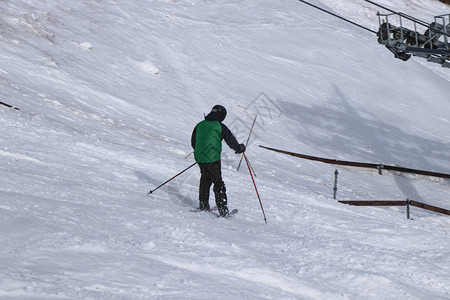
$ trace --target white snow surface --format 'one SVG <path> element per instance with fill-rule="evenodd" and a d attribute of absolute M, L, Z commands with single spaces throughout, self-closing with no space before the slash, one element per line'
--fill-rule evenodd
<path fill-rule="evenodd" d="M 450 180 L 408 174 L 335 166 L 274 153 L 257 146 L 262 145 L 315 156 L 393 165 L 450 174 L 450 70 L 414 57 L 404 63 L 378 43 L 375 35 L 293 0 L 263 1 L 220 0 L 76 1 L 0 0 L 0 100 L 21 110 L 0 106 L 0 299 L 450 299 L 450 216 L 413 207 L 408 221 L 405 207 L 358 207 L 339 204 L 333 197 L 334 171 L 339 169 L 337 200 L 401 200 L 410 199 L 450 209 Z M 148 192 L 193 163 L 189 138 L 194 127 L 215 104 L 222 104 L 229 110 L 225 123 L 244 144 L 255 115 L 259 115 L 246 153 L 256 174 L 255 180 L 267 218 L 266 225 L 245 161 L 237 173 L 240 157 L 224 144 L 222 164 L 230 208 L 238 208 L 240 213 L 228 219 L 217 219 L 211 214 L 189 212 L 197 206 L 199 174 L 197 165 L 148 196 Z M 357 0 L 310 1 L 376 30 L 378 8 Z M 423 19 L 450 12 L 450 8 L 435 0 L 384 0 L 379 3 Z"/>

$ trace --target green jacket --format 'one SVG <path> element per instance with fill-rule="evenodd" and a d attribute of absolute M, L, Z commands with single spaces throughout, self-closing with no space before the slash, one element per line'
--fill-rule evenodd
<path fill-rule="evenodd" d="M 210 163 L 218 161 L 221 159 L 222 145 L 223 138 L 231 149 L 237 151 L 239 145 L 236 139 L 229 129 L 222 123 L 218 121 L 214 114 L 209 114 L 205 119 L 197 124 L 191 136 L 191 144 L 194 149 L 194 155 L 196 163 Z"/>

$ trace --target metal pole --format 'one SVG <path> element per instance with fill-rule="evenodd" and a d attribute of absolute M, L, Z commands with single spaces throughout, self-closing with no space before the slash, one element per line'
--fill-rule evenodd
<path fill-rule="evenodd" d="M 407 219 L 410 219 L 410 200 L 408 199 L 406 199 L 406 205 Z"/>
<path fill-rule="evenodd" d="M 195 152 L 193 151 L 186 156 L 185 157 L 184 159 L 186 159 Z"/>
<path fill-rule="evenodd" d="M 377 168 L 378 168 L 379 175 L 382 175 L 382 169 L 384 168 L 383 164 L 380 163 Z"/>
<path fill-rule="evenodd" d="M 333 199 L 336 199 L 337 189 L 337 183 L 338 173 L 339 173 L 337 169 L 336 169 L 334 174 L 335 174 L 334 186 L 333 191 L 334 191 L 333 195 Z"/>
<path fill-rule="evenodd" d="M 252 124 L 247 140 L 245 146 L 247 148 L 252 132 L 256 121 L 257 115 L 256 115 Z M 244 154 L 242 154 L 239 164 L 237 168 L 237 171 L 239 171 L 241 163 L 242 163 L 243 158 Z M 252 170 L 256 178 L 256 175 L 253 170 L 253 167 Z"/>
<path fill-rule="evenodd" d="M 253 173 L 254 177 L 258 177 L 257 176 L 250 162 L 250 161 L 247 160 L 250 167 Z"/>
<path fill-rule="evenodd" d="M 248 168 L 249 172 L 251 176 L 256 193 L 259 200 L 259 201 L 264 218 L 265 223 L 267 224 L 267 221 L 263 206 L 257 189 L 255 181 L 252 174 L 248 160 L 244 151 L 243 155 L 246 161 Z"/>
<path fill-rule="evenodd" d="M 161 187 L 167 183 L 183 173 L 184 172 L 189 169 L 196 164 L 197 164 L 196 162 L 194 163 L 188 167 L 171 178 L 154 189 L 149 191 L 148 195 L 149 194 L 152 194 L 153 192 Z"/>

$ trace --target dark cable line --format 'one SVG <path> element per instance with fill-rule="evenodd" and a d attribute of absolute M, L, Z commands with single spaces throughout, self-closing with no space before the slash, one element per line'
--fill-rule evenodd
<path fill-rule="evenodd" d="M 345 18 L 331 12 L 317 6 L 303 0 L 297 0 L 311 6 L 315 8 L 331 15 L 347 22 L 354 25 L 371 32 L 375 34 L 377 34 L 377 32 L 364 26 L 349 20 Z"/>
<path fill-rule="evenodd" d="M 428 27 L 430 26 L 430 24 L 424 21 L 414 17 L 408 15 L 401 12 L 397 12 L 393 10 L 382 5 L 376 3 L 370 0 L 362 0 L 364 1 L 388 11 L 394 14 L 396 14 L 403 17 L 407 19 L 415 22 L 421 25 Z"/>

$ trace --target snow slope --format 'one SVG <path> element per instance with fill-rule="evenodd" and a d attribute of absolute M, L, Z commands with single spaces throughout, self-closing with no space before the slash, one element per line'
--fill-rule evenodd
<path fill-rule="evenodd" d="M 407 62 L 396 60 L 388 50 L 376 43 L 376 36 L 292 0 L 268 1 L 182 1 L 170 0 L 148 1 L 25 1 L 1 1 L 0 6 L 0 101 L 18 107 L 20 111 L 1 106 L 0 191 L 0 299 L 450 299 L 450 220 L 448 216 L 412 208 L 412 220 L 406 220 L 404 207 L 347 207 L 332 199 L 335 166 L 284 156 L 256 147 L 263 145 L 316 156 L 398 165 L 450 174 L 450 71 L 414 58 Z M 196 205 L 199 174 L 196 166 L 150 196 L 146 193 L 193 163 L 190 145 L 191 130 L 216 103 L 228 108 L 226 123 L 244 143 L 255 115 L 259 115 L 247 155 L 257 175 L 256 181 L 268 221 L 266 225 L 245 163 L 236 173 L 239 157 L 224 145 L 223 170 L 230 206 L 239 208 L 240 213 L 231 219 L 216 219 L 208 213 L 190 213 Z M 449 181 L 419 176 L 339 167 L 338 199 L 367 200 L 417 200 L 450 209 Z M 376 11 L 357 1 L 324 1 L 320 4 L 376 30 Z M 450 11 L 439 1 L 385 1 L 381 4 L 424 19 Z"/>

